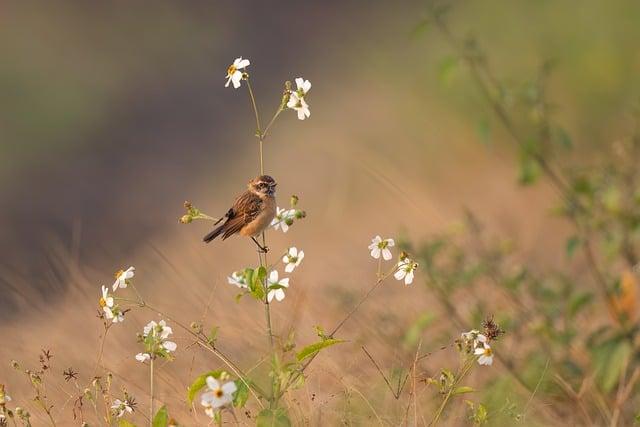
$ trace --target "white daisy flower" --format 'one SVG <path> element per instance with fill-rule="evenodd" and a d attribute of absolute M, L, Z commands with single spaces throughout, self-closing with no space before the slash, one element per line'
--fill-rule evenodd
<path fill-rule="evenodd" d="M 150 354 L 146 353 L 139 353 L 135 356 L 136 360 L 137 360 L 144 363 L 146 361 L 150 360 L 151 358 Z"/>
<path fill-rule="evenodd" d="M 123 271 L 121 270 L 116 273 L 116 280 L 113 285 L 112 288 L 114 292 L 119 288 L 126 288 L 130 282 L 128 281 L 135 276 L 135 267 L 131 266 L 128 269 Z"/>
<path fill-rule="evenodd" d="M 305 96 L 311 87 L 311 83 L 309 81 L 302 78 L 296 78 L 295 81 L 297 86 L 297 90 L 291 93 L 289 100 L 287 104 L 287 107 L 296 111 L 300 120 L 310 117 L 310 112 L 309 107 L 305 100 Z"/>
<path fill-rule="evenodd" d="M 232 381 L 222 384 L 212 376 L 206 378 L 207 387 L 210 391 L 202 394 L 201 399 L 201 404 L 206 408 L 205 410 L 209 416 L 214 411 L 206 411 L 207 408 L 213 410 L 231 404 L 233 400 L 233 393 L 235 393 L 237 389 L 236 383 Z"/>
<path fill-rule="evenodd" d="M 384 260 L 388 261 L 392 258 L 392 254 L 389 248 L 395 245 L 394 239 L 382 239 L 378 234 L 372 239 L 372 243 L 367 247 L 370 251 L 371 256 L 375 259 L 379 259 L 381 254 Z"/>
<path fill-rule="evenodd" d="M 236 89 L 240 87 L 243 74 L 241 70 L 245 68 L 250 65 L 250 61 L 241 57 L 237 57 L 234 61 L 228 68 L 226 77 L 227 79 L 225 86 L 227 88 L 231 82 L 234 88 Z"/>
<path fill-rule="evenodd" d="M 120 399 L 115 399 L 111 408 L 117 412 L 116 416 L 119 418 L 123 416 L 126 413 L 124 412 L 133 413 L 133 408 L 130 404 L 128 400 L 121 401 Z"/>
<path fill-rule="evenodd" d="M 298 266 L 299 266 L 304 257 L 304 253 L 302 250 L 298 251 L 297 247 L 291 247 L 284 256 L 282 260 L 285 265 L 285 272 L 290 273 Z"/>
<path fill-rule="evenodd" d="M 488 343 L 484 343 L 475 349 L 474 354 L 478 356 L 478 363 L 481 365 L 485 365 L 489 366 L 492 365 L 493 359 L 493 352 L 491 348 Z"/>
<path fill-rule="evenodd" d="M 289 288 L 289 278 L 284 278 L 279 280 L 278 273 L 275 269 L 270 274 L 269 278 L 267 279 L 268 285 L 269 290 L 267 296 L 268 302 L 272 301 L 274 297 L 278 301 L 282 301 L 285 297 L 285 293 L 283 288 Z"/>
<path fill-rule="evenodd" d="M 280 227 L 285 234 L 288 230 L 289 226 L 293 223 L 293 220 L 295 216 L 295 209 L 282 209 L 277 207 L 276 215 L 272 221 L 270 225 L 277 231 Z"/>
<path fill-rule="evenodd" d="M 396 267 L 397 271 L 394 273 L 394 277 L 399 281 L 404 280 L 405 285 L 409 285 L 413 282 L 415 269 L 418 267 L 418 264 L 409 258 L 405 257 L 399 261 Z"/>
<path fill-rule="evenodd" d="M 237 271 L 232 273 L 233 274 L 226 279 L 228 279 L 228 283 L 236 286 L 239 288 L 248 288 L 245 277 L 244 272 L 240 271 Z"/>

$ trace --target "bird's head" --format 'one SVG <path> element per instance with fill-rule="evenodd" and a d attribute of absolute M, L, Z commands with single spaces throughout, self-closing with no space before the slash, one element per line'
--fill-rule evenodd
<path fill-rule="evenodd" d="M 249 181 L 248 186 L 249 190 L 253 192 L 258 195 L 269 196 L 275 195 L 275 189 L 277 185 L 276 181 L 270 176 L 266 175 L 261 175 Z"/>

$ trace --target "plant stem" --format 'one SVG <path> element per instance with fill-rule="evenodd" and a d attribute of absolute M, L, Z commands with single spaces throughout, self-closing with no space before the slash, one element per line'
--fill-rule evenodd
<path fill-rule="evenodd" d="M 150 411 L 149 424 L 151 427 L 153 423 L 154 413 L 154 357 L 153 354 L 150 360 Z"/>
<path fill-rule="evenodd" d="M 473 365 L 475 358 L 471 356 L 464 366 L 462 372 L 455 378 L 436 413 L 433 419 L 429 424 L 429 427 L 436 425 L 440 418 L 454 391 L 455 391 L 459 383 L 466 375 L 469 371 Z"/>

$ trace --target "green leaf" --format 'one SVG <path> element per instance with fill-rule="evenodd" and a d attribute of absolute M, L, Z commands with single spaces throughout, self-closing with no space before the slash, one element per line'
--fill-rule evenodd
<path fill-rule="evenodd" d="M 475 391 L 472 387 L 466 386 L 460 386 L 462 387 L 458 387 L 453 391 L 452 395 L 458 395 L 462 394 L 471 393 Z"/>
<path fill-rule="evenodd" d="M 568 258 L 571 259 L 573 256 L 576 250 L 581 242 L 580 238 L 577 236 L 572 236 L 567 240 L 566 245 L 566 253 Z"/>
<path fill-rule="evenodd" d="M 443 85 L 448 86 L 451 82 L 453 78 L 454 74 L 458 67 L 458 58 L 450 56 L 443 59 L 440 63 L 438 67 L 438 77 L 440 81 Z"/>
<path fill-rule="evenodd" d="M 491 133 L 490 122 L 486 117 L 479 120 L 476 127 L 479 138 L 482 143 L 489 146 Z"/>
<path fill-rule="evenodd" d="M 118 422 L 118 427 L 136 427 L 135 424 L 134 424 L 130 422 L 125 419 L 120 419 Z"/>
<path fill-rule="evenodd" d="M 210 376 L 215 377 L 213 378 L 219 379 L 223 371 L 221 370 L 216 370 L 214 371 L 210 371 L 201 375 L 196 378 L 188 388 L 188 392 L 187 395 L 189 403 L 192 403 L 194 399 L 196 394 L 206 386 L 206 378 Z"/>
<path fill-rule="evenodd" d="M 418 341 L 425 330 L 433 321 L 436 317 L 431 313 L 423 313 L 409 328 L 405 334 L 403 341 L 406 347 L 411 347 L 415 345 Z"/>
<path fill-rule="evenodd" d="M 237 389 L 234 395 L 233 400 L 233 405 L 239 408 L 243 407 L 246 403 L 248 399 L 249 395 L 249 389 L 243 380 L 239 379 L 235 381 Z"/>
<path fill-rule="evenodd" d="M 278 408 L 276 409 L 265 409 L 261 411 L 258 415 L 256 419 L 256 427 L 290 427 L 291 423 L 284 409 L 282 408 Z"/>
<path fill-rule="evenodd" d="M 631 348 L 628 342 L 621 337 L 607 341 L 595 349 L 593 354 L 595 369 L 597 373 L 597 379 L 600 386 L 605 393 L 611 392 L 619 380 L 621 372 L 625 362 L 631 353 Z"/>
<path fill-rule="evenodd" d="M 410 38 L 415 39 L 419 37 L 423 34 L 428 30 L 430 23 L 429 19 L 424 18 L 426 19 L 421 20 L 412 30 L 410 34 Z"/>
<path fill-rule="evenodd" d="M 520 158 L 520 167 L 519 176 L 518 180 L 521 185 L 531 185 L 536 181 L 540 174 L 540 168 L 536 160 L 530 155 L 526 153 L 523 153 Z"/>
<path fill-rule="evenodd" d="M 589 292 L 584 292 L 573 296 L 569 302 L 568 311 L 569 317 L 573 318 L 577 313 L 589 303 L 593 300 L 593 294 Z"/>
<path fill-rule="evenodd" d="M 305 347 L 299 352 L 297 353 L 296 357 L 299 362 L 317 353 L 321 350 L 325 348 L 329 347 L 333 345 L 345 342 L 344 340 L 330 338 L 325 340 L 320 341 Z"/>
<path fill-rule="evenodd" d="M 153 420 L 152 425 L 154 427 L 167 427 L 168 421 L 168 415 L 167 411 L 166 406 L 162 406 L 158 411 L 155 416 Z"/>

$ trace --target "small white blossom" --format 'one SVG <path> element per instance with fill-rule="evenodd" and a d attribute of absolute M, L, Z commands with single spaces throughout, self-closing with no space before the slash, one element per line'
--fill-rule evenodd
<path fill-rule="evenodd" d="M 138 353 L 135 357 L 137 361 L 144 362 L 150 360 L 151 358 L 150 354 L 146 353 Z"/>
<path fill-rule="evenodd" d="M 481 365 L 485 365 L 489 366 L 492 365 L 493 359 L 493 352 L 488 343 L 482 343 L 475 349 L 474 354 L 478 356 L 478 363 Z"/>
<path fill-rule="evenodd" d="M 392 254 L 389 248 L 395 245 L 394 239 L 382 239 L 378 234 L 372 239 L 372 243 L 367 247 L 370 251 L 371 256 L 375 259 L 379 259 L 381 254 L 384 260 L 388 261 L 392 258 Z"/>
<path fill-rule="evenodd" d="M 225 86 L 227 88 L 231 82 L 234 88 L 240 88 L 243 72 L 239 71 L 245 68 L 250 65 L 250 61 L 241 57 L 237 57 L 234 61 L 228 68 L 226 77 L 227 79 Z"/>
<path fill-rule="evenodd" d="M 231 404 L 233 400 L 233 395 L 237 389 L 235 382 L 231 381 L 221 385 L 220 382 L 211 376 L 206 378 L 207 387 L 210 391 L 202 394 L 201 399 L 201 403 L 205 408 L 205 412 L 211 417 L 213 418 L 214 410 L 222 407 Z"/>
<path fill-rule="evenodd" d="M 285 272 L 289 273 L 293 272 L 294 269 L 299 266 L 304 257 L 304 251 L 300 250 L 300 251 L 295 247 L 291 247 L 284 256 L 282 260 L 285 265 Z"/>
<path fill-rule="evenodd" d="M 306 118 L 310 117 L 310 112 L 309 107 L 305 100 L 305 96 L 311 87 L 311 83 L 309 81 L 302 78 L 296 78 L 295 81 L 297 86 L 297 90 L 291 93 L 289 100 L 287 104 L 287 107 L 296 111 L 299 119 L 303 120 Z"/>
<path fill-rule="evenodd" d="M 109 293 L 109 288 L 102 286 L 102 296 L 99 301 L 99 304 L 102 309 L 104 313 L 104 317 L 108 320 L 110 320 L 114 323 L 122 322 L 124 319 L 124 315 L 120 309 L 118 305 L 115 304 L 115 300 Z"/>
<path fill-rule="evenodd" d="M 116 279 L 112 287 L 114 292 L 119 288 L 125 288 L 129 285 L 129 280 L 134 277 L 135 273 L 135 267 L 131 266 L 127 270 L 123 271 L 122 270 L 116 273 Z"/>
<path fill-rule="evenodd" d="M 415 269 L 418 267 L 418 264 L 409 258 L 405 257 L 399 261 L 396 267 L 396 271 L 393 276 L 399 281 L 404 280 L 405 285 L 409 285 L 413 282 Z"/>
<path fill-rule="evenodd" d="M 232 273 L 233 274 L 226 279 L 228 279 L 228 283 L 236 286 L 239 288 L 248 288 L 248 287 L 244 273 L 240 271 L 237 271 Z"/>
<path fill-rule="evenodd" d="M 114 399 L 112 407 L 111 405 L 111 409 L 113 409 L 117 412 L 116 416 L 119 418 L 123 416 L 126 413 L 124 412 L 133 413 L 133 409 L 128 400 L 121 401 L 120 399 Z"/>
<path fill-rule="evenodd" d="M 295 216 L 295 209 L 282 209 L 277 207 L 276 215 L 272 221 L 270 225 L 277 231 L 280 227 L 285 234 L 288 230 L 289 226 L 293 223 L 293 220 Z"/>
<path fill-rule="evenodd" d="M 278 273 L 275 269 L 270 274 L 268 280 L 268 292 L 267 296 L 268 302 L 272 301 L 274 297 L 278 301 L 282 301 L 285 297 L 285 293 L 283 288 L 289 288 L 289 278 L 284 278 L 279 280 Z"/>
<path fill-rule="evenodd" d="M 479 344 L 483 344 L 487 343 L 487 337 L 479 332 L 479 331 L 474 329 L 468 332 L 464 332 L 460 335 L 465 342 L 472 342 L 474 350 Z"/>

